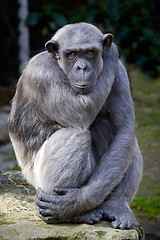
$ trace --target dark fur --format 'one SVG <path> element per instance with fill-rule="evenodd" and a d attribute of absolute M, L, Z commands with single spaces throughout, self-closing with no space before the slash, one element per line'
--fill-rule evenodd
<path fill-rule="evenodd" d="M 13 102 L 9 122 L 10 135 L 14 146 L 18 161 L 27 180 L 37 188 L 37 198 L 36 202 L 40 218 L 49 223 L 60 222 L 81 222 L 92 223 L 100 221 L 104 216 L 113 220 L 112 225 L 116 228 L 131 228 L 136 222 L 129 206 L 138 188 L 142 175 L 142 157 L 136 140 L 134 126 L 135 117 L 128 79 L 126 71 L 118 57 L 118 50 L 112 40 L 111 34 L 104 35 L 92 25 L 81 23 L 73 25 L 68 25 L 58 31 L 52 39 L 46 45 L 48 50 L 37 55 L 30 60 L 19 81 Z M 85 52 L 94 48 L 98 51 L 94 58 L 83 62 Z M 77 59 L 73 59 L 73 63 L 64 55 L 67 50 L 72 51 L 78 51 Z"/>

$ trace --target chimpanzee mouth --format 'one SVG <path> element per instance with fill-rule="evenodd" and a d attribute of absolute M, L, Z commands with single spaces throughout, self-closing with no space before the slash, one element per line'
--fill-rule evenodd
<path fill-rule="evenodd" d="M 74 86 L 77 88 L 83 89 L 90 88 L 94 85 L 92 84 L 75 84 L 74 82 Z"/>
<path fill-rule="evenodd" d="M 85 94 L 90 92 L 93 86 L 93 84 L 74 84 L 76 83 L 72 84 L 73 89 L 77 92 L 82 93 L 80 94 Z"/>
<path fill-rule="evenodd" d="M 79 88 L 84 89 L 89 87 L 89 85 L 75 85 Z"/>

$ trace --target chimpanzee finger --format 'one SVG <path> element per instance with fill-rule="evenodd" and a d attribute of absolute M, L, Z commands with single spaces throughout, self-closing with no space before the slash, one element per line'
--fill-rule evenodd
<path fill-rule="evenodd" d="M 65 195 L 68 191 L 67 189 L 61 188 L 54 188 L 53 191 L 57 194 L 61 196 L 61 195 Z"/>
<path fill-rule="evenodd" d="M 45 193 L 39 188 L 40 189 L 37 189 L 36 199 L 39 199 L 41 201 L 51 203 L 55 203 L 56 204 L 58 200 L 58 196 L 54 195 L 50 195 Z"/>
<path fill-rule="evenodd" d="M 48 209 L 43 209 L 39 208 L 39 214 L 40 214 L 45 217 L 45 216 L 49 216 L 54 218 L 55 219 L 59 218 L 58 217 L 58 213 L 57 215 L 56 211 Z"/>
<path fill-rule="evenodd" d="M 41 208 L 45 209 L 49 209 L 53 210 L 55 208 L 55 204 L 42 201 L 40 201 L 36 196 L 36 205 Z"/>
<path fill-rule="evenodd" d="M 37 188 L 36 191 L 37 195 L 42 194 L 40 193 L 44 193 L 41 188 Z"/>

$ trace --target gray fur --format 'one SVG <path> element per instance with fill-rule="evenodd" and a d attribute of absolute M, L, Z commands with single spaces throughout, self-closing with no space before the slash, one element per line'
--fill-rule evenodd
<path fill-rule="evenodd" d="M 132 228 L 136 221 L 129 206 L 137 190 L 142 177 L 142 158 L 135 135 L 134 123 L 135 119 L 133 102 L 131 97 L 128 77 L 124 67 L 118 58 L 118 51 L 116 45 L 112 41 L 112 34 L 103 35 L 99 29 L 92 25 L 84 23 L 68 25 L 58 31 L 46 45 L 47 51 L 40 53 L 30 60 L 19 81 L 13 102 L 9 122 L 9 130 L 18 161 L 27 180 L 36 187 L 37 191 L 36 201 L 39 217 L 48 223 L 61 222 L 84 222 L 89 224 L 100 221 L 102 217 L 111 219 L 113 228 Z M 88 51 L 94 52 L 92 59 L 85 58 Z M 76 51 L 76 57 L 66 55 Z"/>

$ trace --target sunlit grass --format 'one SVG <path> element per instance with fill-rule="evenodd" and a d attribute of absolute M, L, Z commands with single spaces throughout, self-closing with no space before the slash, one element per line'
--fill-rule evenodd
<path fill-rule="evenodd" d="M 141 196 L 136 196 L 131 205 L 132 210 L 134 211 L 135 215 L 142 217 L 147 216 L 145 217 L 152 218 L 158 220 L 160 220 L 160 196 L 155 197 Z"/>

